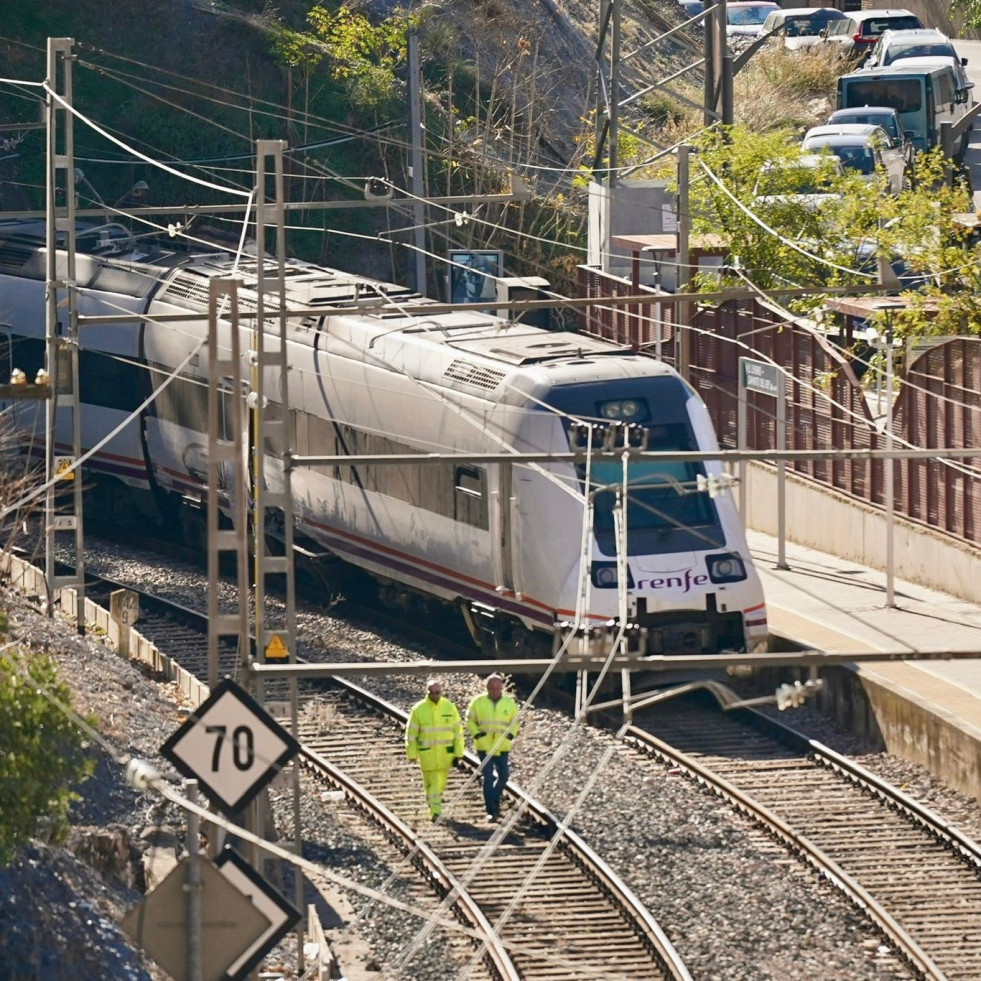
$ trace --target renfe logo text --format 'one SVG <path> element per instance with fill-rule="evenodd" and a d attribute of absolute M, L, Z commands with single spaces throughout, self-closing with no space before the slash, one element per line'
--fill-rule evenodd
<path fill-rule="evenodd" d="M 709 577 L 704 574 L 692 575 L 691 569 L 687 569 L 683 576 L 670 576 L 638 581 L 637 588 L 641 590 L 646 589 L 655 590 L 659 589 L 680 588 L 683 592 L 687 592 L 694 586 L 701 586 L 709 582 Z"/>

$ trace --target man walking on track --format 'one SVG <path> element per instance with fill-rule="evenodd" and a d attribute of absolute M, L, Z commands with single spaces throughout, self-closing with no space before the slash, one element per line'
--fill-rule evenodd
<path fill-rule="evenodd" d="M 406 726 L 406 752 L 409 760 L 419 760 L 427 802 L 432 821 L 436 823 L 442 812 L 442 799 L 450 767 L 456 764 L 464 755 L 464 740 L 461 718 L 455 705 L 442 695 L 442 684 L 436 677 L 427 680 L 427 696 L 413 707 Z"/>
<path fill-rule="evenodd" d="M 475 697 L 469 704 L 466 717 L 466 727 L 480 759 L 483 778 L 483 793 L 488 822 L 497 821 L 500 813 L 500 800 L 509 777 L 509 753 L 513 741 L 518 733 L 518 708 L 514 700 L 503 692 L 503 679 L 494 673 L 486 681 L 487 694 Z"/>

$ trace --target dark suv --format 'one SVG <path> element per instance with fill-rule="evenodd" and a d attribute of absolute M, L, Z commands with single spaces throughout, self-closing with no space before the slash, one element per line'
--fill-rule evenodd
<path fill-rule="evenodd" d="M 921 22 L 913 13 L 904 9 L 877 9 L 853 11 L 842 19 L 829 23 L 822 35 L 824 43 L 834 45 L 839 57 L 852 59 L 860 63 L 866 59 L 882 33 L 886 30 L 905 30 L 921 28 Z"/>

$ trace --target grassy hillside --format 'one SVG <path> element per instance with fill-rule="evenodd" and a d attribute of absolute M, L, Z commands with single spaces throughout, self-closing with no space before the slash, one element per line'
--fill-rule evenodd
<path fill-rule="evenodd" d="M 324 79 L 302 96 L 306 117 L 297 117 L 297 82 L 274 55 L 266 29 L 268 22 L 248 0 L 222 12 L 182 1 L 150 5 L 132 0 L 79 0 L 42 4 L 25 0 L 5 0 L 0 28 L 0 53 L 5 77 L 37 83 L 45 78 L 47 37 L 65 37 L 74 39 L 73 102 L 79 112 L 155 161 L 185 161 L 178 168 L 202 179 L 241 188 L 251 187 L 255 139 L 283 139 L 293 148 L 307 143 L 346 140 L 310 153 L 308 165 L 295 158 L 289 165 L 294 174 L 289 193 L 297 199 L 354 196 L 342 182 L 326 180 L 328 172 L 362 174 L 380 169 L 378 140 L 349 137 L 360 132 L 345 103 L 343 88 Z M 119 200 L 140 180 L 149 184 L 148 204 L 229 203 L 235 199 L 179 179 L 136 159 L 77 119 L 74 123 L 75 161 L 88 182 L 78 187 L 81 205 L 92 206 L 92 187 L 107 204 Z M 0 209 L 44 207 L 44 129 L 28 128 L 41 118 L 43 93 L 37 87 L 0 86 L 0 117 L 8 153 L 0 153 Z M 374 233 L 374 224 L 365 212 L 333 212 L 331 227 Z M 321 259 L 320 234 L 317 243 L 304 243 L 308 257 Z M 324 178 L 315 184 L 298 176 L 312 172 Z"/>
<path fill-rule="evenodd" d="M 240 188 L 252 187 L 256 138 L 284 139 L 289 145 L 287 194 L 291 200 L 361 200 L 366 176 L 384 176 L 400 189 L 410 188 L 405 64 L 396 59 L 392 92 L 380 100 L 366 102 L 364 81 L 343 74 L 342 46 L 295 34 L 293 48 L 276 50 L 270 30 L 277 25 L 308 33 L 311 0 L 284 0 L 273 10 L 262 0 L 225 0 L 221 4 L 180 0 L 150 5 L 132 0 L 4 0 L 0 31 L 1 75 L 36 83 L 44 79 L 46 38 L 67 36 L 75 40 L 74 103 L 78 110 L 154 160 L 181 162 L 176 167 L 203 180 Z M 503 248 L 509 273 L 543 275 L 560 289 L 568 289 L 586 237 L 585 164 L 592 163 L 594 56 L 597 10 L 591 0 L 447 0 L 419 21 L 425 83 L 426 195 L 494 194 L 506 188 L 508 172 L 518 172 L 535 193 L 532 201 L 521 205 L 430 207 L 427 248 L 438 254 L 450 247 Z M 620 162 L 643 164 L 656 144 L 669 145 L 702 127 L 701 112 L 650 86 L 654 80 L 678 74 L 671 87 L 698 105 L 703 89 L 699 71 L 679 74 L 696 56 L 676 39 L 653 41 L 666 27 L 684 19 L 674 0 L 647 0 L 624 9 L 624 51 L 643 51 L 624 67 L 624 92 L 651 89 L 621 115 Z M 412 257 L 396 230 L 415 224 L 412 212 L 377 208 L 307 212 L 290 217 L 312 231 L 291 234 L 290 247 L 297 255 L 403 282 Z M 757 128 L 810 126 L 826 111 L 835 69 L 812 57 L 806 63 L 777 54 L 757 58 L 736 81 L 736 119 Z M 146 204 L 228 203 L 228 196 L 179 179 L 137 159 L 76 120 L 75 155 L 86 181 L 76 187 L 82 205 L 92 205 L 92 188 L 108 204 L 121 201 L 138 180 L 149 184 Z M 0 209 L 41 208 L 44 200 L 44 132 L 30 126 L 39 119 L 42 94 L 37 87 L 0 85 L 0 138 Z M 237 236 L 229 218 L 215 218 L 216 223 Z M 376 18 L 395 8 L 376 0 Z"/>

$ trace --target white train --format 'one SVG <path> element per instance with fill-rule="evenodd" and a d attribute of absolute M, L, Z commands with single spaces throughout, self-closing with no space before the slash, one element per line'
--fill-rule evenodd
<path fill-rule="evenodd" d="M 295 466 L 291 474 L 296 537 L 372 573 L 389 602 L 422 596 L 460 607 L 476 640 L 499 649 L 519 650 L 528 638 L 580 613 L 587 627 L 626 617 L 643 628 L 648 653 L 689 654 L 758 648 L 768 638 L 764 599 L 730 492 L 714 497 L 697 488 L 697 477 L 721 472 L 720 465 L 644 460 L 629 464 L 625 534 L 617 514 L 624 473 L 620 461 L 594 458 L 580 462 L 440 462 L 417 465 L 376 464 Z M 557 453 L 580 446 L 584 425 L 632 424 L 651 450 L 714 450 L 718 447 L 705 405 L 671 367 L 588 336 L 550 332 L 473 311 L 426 313 L 432 302 L 406 290 L 314 265 L 290 261 L 286 275 L 288 303 L 298 309 L 349 307 L 343 313 L 289 319 L 289 407 L 274 403 L 280 380 L 266 379 L 271 412 L 287 412 L 295 456 L 439 454 Z M 175 527 L 190 527 L 206 493 L 207 321 L 209 278 L 233 274 L 233 258 L 225 253 L 191 256 L 142 248 L 102 235 L 80 236 L 76 274 L 81 314 L 133 312 L 132 324 L 82 328 L 80 346 L 83 451 L 113 431 L 114 435 L 89 462 L 88 476 L 122 519 L 124 502 Z M 17 367 L 31 376 L 43 363 L 44 309 L 43 228 L 28 223 L 0 220 L 0 383 Z M 43 452 L 43 410 L 22 400 L 4 406 L 25 451 Z M 254 307 L 255 257 L 247 257 L 238 266 L 241 308 Z M 627 594 L 618 589 L 618 542 L 626 541 Z M 141 402 L 185 361 L 179 376 L 142 412 Z M 71 450 L 66 420 L 59 420 L 59 452 Z M 281 463 L 268 456 L 272 487 L 281 481 Z M 191 313 L 186 322 L 154 322 L 163 314 Z M 251 345 L 247 324 L 240 340 L 244 358 Z"/>

